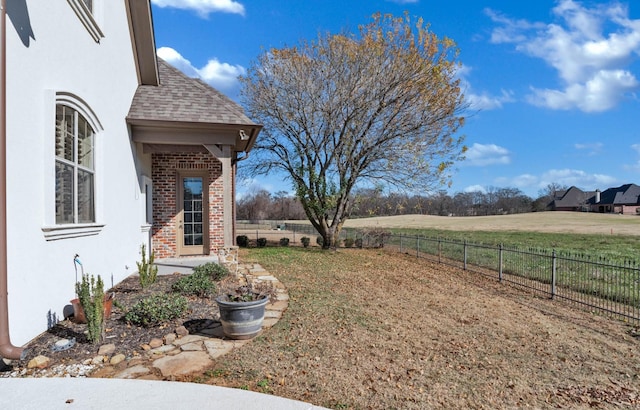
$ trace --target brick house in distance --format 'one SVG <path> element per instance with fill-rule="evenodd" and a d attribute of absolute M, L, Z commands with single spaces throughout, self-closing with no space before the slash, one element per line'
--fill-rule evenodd
<path fill-rule="evenodd" d="M 553 211 L 577 211 L 636 215 L 640 214 L 640 186 L 633 184 L 626 184 L 618 187 L 609 188 L 604 191 L 583 191 L 574 186 L 564 191 L 558 191 L 555 196 L 549 207 Z"/>
<path fill-rule="evenodd" d="M 640 186 L 633 184 L 626 184 L 621 186 L 613 188 L 609 188 L 602 192 L 597 191 L 590 206 L 592 212 L 636 215 L 640 214 Z"/>

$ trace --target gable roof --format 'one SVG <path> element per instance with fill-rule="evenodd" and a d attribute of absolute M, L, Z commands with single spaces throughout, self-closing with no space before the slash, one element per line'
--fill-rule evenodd
<path fill-rule="evenodd" d="M 243 109 L 237 104 L 221 93 L 200 80 L 189 77 L 158 57 L 158 63 L 160 82 L 159 86 L 140 86 L 136 92 L 127 118 L 132 121 L 143 120 L 178 122 L 230 124 L 243 125 L 256 125 L 244 113 Z"/>
<path fill-rule="evenodd" d="M 588 203 L 595 196 L 595 192 L 583 191 L 575 186 L 571 186 L 568 190 L 564 191 L 558 191 L 556 196 L 554 200 L 554 208 L 574 208 L 582 206 Z"/>
<path fill-rule="evenodd" d="M 134 141 L 150 144 L 200 145 L 205 144 L 231 144 L 236 152 L 244 151 L 248 152 L 252 147 L 262 126 L 250 120 L 239 105 L 201 80 L 189 77 L 158 57 L 158 69 L 160 81 L 158 85 L 140 85 L 135 94 L 126 121 L 132 125 L 132 136 Z"/>
<path fill-rule="evenodd" d="M 634 205 L 640 203 L 640 186 L 633 184 L 626 184 L 619 187 L 610 188 L 602 192 L 599 204 L 625 205 Z"/>

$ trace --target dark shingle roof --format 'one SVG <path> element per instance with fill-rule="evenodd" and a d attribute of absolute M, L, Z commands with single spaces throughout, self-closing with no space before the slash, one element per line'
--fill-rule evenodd
<path fill-rule="evenodd" d="M 571 186 L 568 190 L 564 191 L 559 191 L 560 197 L 555 199 L 554 204 L 556 208 L 567 208 L 572 207 L 574 208 L 582 206 L 588 203 L 595 196 L 595 192 L 583 191 L 575 186 Z"/>
<path fill-rule="evenodd" d="M 619 187 L 606 189 L 601 195 L 601 204 L 626 205 L 634 205 L 640 203 L 640 186 L 633 184 L 626 184 Z"/>
<path fill-rule="evenodd" d="M 146 85 L 139 86 L 135 94 L 127 117 L 129 121 L 141 120 L 181 122 L 211 124 L 256 125 L 244 113 L 243 109 L 237 104 L 221 93 L 200 80 L 189 77 L 158 57 L 158 65 L 160 86 Z"/>

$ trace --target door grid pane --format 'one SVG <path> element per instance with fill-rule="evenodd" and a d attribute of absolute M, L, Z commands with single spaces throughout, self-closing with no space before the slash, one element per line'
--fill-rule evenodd
<path fill-rule="evenodd" d="M 192 245 L 203 245 L 203 215 L 202 211 L 203 197 L 203 177 L 187 177 L 183 179 L 183 201 L 184 219 L 183 242 L 185 246 Z"/>

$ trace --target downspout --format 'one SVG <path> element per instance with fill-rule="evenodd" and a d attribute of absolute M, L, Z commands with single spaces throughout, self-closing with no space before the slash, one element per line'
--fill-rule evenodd
<path fill-rule="evenodd" d="M 6 162 L 6 48 L 6 0 L 1 0 L 0 21 L 0 164 L 0 253 L 0 357 L 13 360 L 23 359 L 26 354 L 26 350 L 12 345 L 10 340 L 8 314 L 8 264 L 7 257 L 8 253 L 7 248 L 7 204 L 6 185 L 7 181 Z"/>

